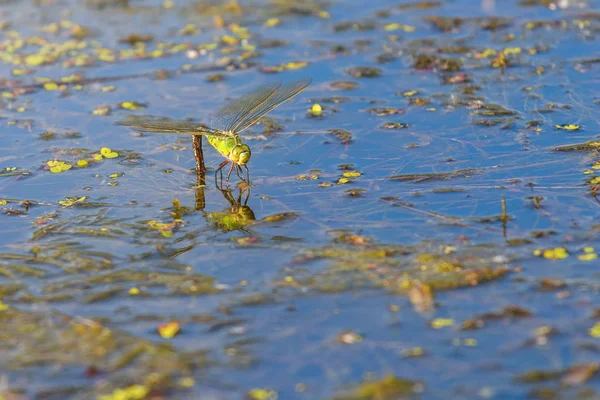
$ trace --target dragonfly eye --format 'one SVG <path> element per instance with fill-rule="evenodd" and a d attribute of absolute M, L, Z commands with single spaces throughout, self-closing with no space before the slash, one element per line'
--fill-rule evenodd
<path fill-rule="evenodd" d="M 249 160 L 251 156 L 251 152 L 249 146 L 245 144 L 241 144 L 234 147 L 231 152 L 231 160 L 240 165 L 245 165 Z"/>

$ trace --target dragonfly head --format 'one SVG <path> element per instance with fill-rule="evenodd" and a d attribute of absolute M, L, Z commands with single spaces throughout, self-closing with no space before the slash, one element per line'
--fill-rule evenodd
<path fill-rule="evenodd" d="M 246 165 L 249 160 L 251 156 L 251 152 L 249 146 L 245 144 L 237 144 L 232 150 L 230 155 L 230 159 L 234 162 L 239 165 Z"/>

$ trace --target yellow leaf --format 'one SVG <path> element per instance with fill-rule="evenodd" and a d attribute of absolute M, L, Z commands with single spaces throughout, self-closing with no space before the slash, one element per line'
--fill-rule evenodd
<path fill-rule="evenodd" d="M 224 35 L 221 39 L 224 43 L 230 45 L 234 45 L 238 43 L 238 39 L 232 36 L 228 35 Z"/>
<path fill-rule="evenodd" d="M 78 81 L 81 80 L 81 76 L 72 74 L 74 75 L 64 76 L 66 77 L 61 77 L 61 82 L 68 83 L 73 83 Z"/>
<path fill-rule="evenodd" d="M 598 255 L 595 253 L 585 253 L 587 254 L 579 255 L 578 258 L 579 260 L 584 261 L 590 261 L 594 260 L 598 258 Z"/>
<path fill-rule="evenodd" d="M 308 62 L 298 61 L 294 62 L 290 62 L 283 65 L 286 69 L 290 70 L 294 70 L 299 69 L 305 67 L 309 64 Z"/>
<path fill-rule="evenodd" d="M 432 320 L 430 324 L 434 329 L 439 329 L 450 326 L 454 325 L 454 320 L 449 318 L 437 318 L 433 320 Z"/>
<path fill-rule="evenodd" d="M 581 126 L 574 124 L 557 125 L 559 124 L 555 125 L 556 128 L 559 129 L 570 131 L 576 131 L 581 129 Z"/>
<path fill-rule="evenodd" d="M 358 171 L 347 171 L 343 173 L 343 176 L 348 178 L 359 177 L 361 176 L 361 173 Z"/>
<path fill-rule="evenodd" d="M 171 322 L 164 324 L 159 325 L 158 330 L 159 335 L 163 338 L 168 339 L 172 338 L 178 334 L 180 330 L 180 325 L 179 323 L 175 321 L 171 321 Z"/>
<path fill-rule="evenodd" d="M 595 338 L 600 338 L 600 321 L 593 326 L 593 327 L 589 329 L 589 335 Z"/>
<path fill-rule="evenodd" d="M 84 160 L 78 160 L 77 162 L 77 166 L 81 168 L 83 168 L 89 165 L 88 161 Z"/>
<path fill-rule="evenodd" d="M 45 57 L 41 55 L 37 54 L 33 54 L 26 57 L 25 58 L 25 63 L 28 65 L 34 66 L 38 66 L 44 64 L 45 60 Z"/>
<path fill-rule="evenodd" d="M 146 398 L 149 393 L 149 389 L 142 385 L 134 385 L 124 388 L 118 388 L 114 390 L 111 394 L 107 395 L 102 395 L 98 397 L 98 400 L 142 400 Z"/>
<path fill-rule="evenodd" d="M 311 113 L 316 116 L 318 116 L 322 115 L 322 107 L 320 104 L 316 103 L 312 106 L 311 111 Z"/>
<path fill-rule="evenodd" d="M 187 24 L 184 28 L 180 29 L 179 33 L 182 35 L 195 35 L 200 33 L 200 31 L 196 25 L 192 24 Z"/>
<path fill-rule="evenodd" d="M 413 32 L 417 29 L 415 27 L 398 23 L 389 23 L 384 26 L 384 30 L 389 31 L 402 30 L 408 33 Z"/>
<path fill-rule="evenodd" d="M 34 70 L 28 69 L 13 69 L 11 72 L 13 76 L 19 76 L 31 73 Z"/>
<path fill-rule="evenodd" d="M 179 380 L 178 382 L 180 386 L 186 388 L 192 388 L 195 384 L 195 380 L 191 377 L 184 377 L 180 379 Z"/>
<path fill-rule="evenodd" d="M 504 54 L 520 54 L 522 50 L 518 47 L 514 48 L 508 48 L 504 49 Z"/>
<path fill-rule="evenodd" d="M 100 115 L 102 116 L 107 115 L 110 113 L 111 109 L 109 106 L 99 106 L 94 109 L 93 112 L 94 115 Z"/>
<path fill-rule="evenodd" d="M 121 108 L 131 110 L 141 110 L 146 108 L 145 105 L 142 104 L 134 101 L 125 101 L 120 104 L 120 106 Z"/>
<path fill-rule="evenodd" d="M 541 254 L 544 258 L 554 260 L 558 260 L 562 259 L 567 258 L 569 254 L 568 253 L 566 249 L 561 247 L 556 247 L 558 248 L 550 249 L 545 249 Z"/>
<path fill-rule="evenodd" d="M 269 18 L 263 25 L 266 27 L 274 27 L 280 25 L 280 20 L 277 18 Z"/>
<path fill-rule="evenodd" d="M 44 84 L 44 89 L 48 91 L 53 91 L 58 90 L 59 87 L 57 83 L 53 82 L 48 82 Z"/>
<path fill-rule="evenodd" d="M 491 56 L 495 56 L 497 53 L 495 50 L 491 49 L 487 49 L 482 52 L 475 55 L 475 58 L 480 59 L 487 58 Z"/>
<path fill-rule="evenodd" d="M 248 398 L 252 399 L 253 400 L 276 400 L 278 396 L 276 392 L 272 390 L 257 388 L 253 388 L 255 389 L 251 389 L 248 393 Z"/>

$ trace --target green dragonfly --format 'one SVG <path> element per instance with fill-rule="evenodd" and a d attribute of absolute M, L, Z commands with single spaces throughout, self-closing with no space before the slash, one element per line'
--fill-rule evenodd
<path fill-rule="evenodd" d="M 215 173 L 215 180 L 218 172 L 223 176 L 222 170 L 227 164 L 231 164 L 226 181 L 228 181 L 234 168 L 241 180 L 242 167 L 246 168 L 246 176 L 249 182 L 249 172 L 247 164 L 251 156 L 251 151 L 248 145 L 244 144 L 238 135 L 257 122 L 269 112 L 305 89 L 311 82 L 311 78 L 305 78 L 281 86 L 281 82 L 268 83 L 257 88 L 237 99 L 231 101 L 214 113 L 208 126 L 203 124 L 187 121 L 172 120 L 168 118 L 145 116 L 130 116 L 125 120 L 117 122 L 118 125 L 126 126 L 138 131 L 156 133 L 193 135 L 193 146 L 199 174 L 204 172 L 201 137 L 205 136 L 208 141 L 226 160 L 221 163 Z"/>

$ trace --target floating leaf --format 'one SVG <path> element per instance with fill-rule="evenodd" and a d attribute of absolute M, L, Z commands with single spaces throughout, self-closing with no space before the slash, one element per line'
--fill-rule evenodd
<path fill-rule="evenodd" d="M 109 115 L 111 111 L 111 107 L 109 106 L 98 106 L 92 111 L 93 115 L 97 115 L 104 116 Z"/>
<path fill-rule="evenodd" d="M 336 340 L 337 342 L 345 344 L 353 344 L 361 342 L 364 338 L 359 334 L 352 331 L 345 331 L 336 336 Z"/>
<path fill-rule="evenodd" d="M 58 202 L 61 205 L 65 207 L 71 207 L 77 204 L 79 204 L 84 203 L 87 198 L 87 196 L 83 196 L 81 197 L 75 197 L 65 198 L 65 199 Z"/>
<path fill-rule="evenodd" d="M 558 260 L 566 258 L 570 255 L 565 248 L 561 247 L 555 247 L 557 248 L 541 249 L 537 249 L 532 252 L 536 256 L 540 256 L 547 259 L 554 260 Z"/>
<path fill-rule="evenodd" d="M 588 253 L 580 255 L 579 254 L 578 259 L 581 261 L 590 261 L 598 259 L 598 255 L 595 253 Z"/>
<path fill-rule="evenodd" d="M 356 67 L 352 68 L 346 69 L 346 73 L 356 78 L 372 78 L 380 76 L 382 72 L 382 70 L 378 68 L 374 67 Z"/>
<path fill-rule="evenodd" d="M 446 327 L 448 327 L 454 325 L 454 320 L 449 318 L 436 318 L 430 322 L 430 326 L 435 329 L 440 329 Z"/>
<path fill-rule="evenodd" d="M 351 178 L 356 178 L 361 176 L 361 173 L 358 171 L 345 171 L 343 174 L 344 177 Z"/>
<path fill-rule="evenodd" d="M 281 22 L 279 18 L 269 18 L 268 20 L 264 22 L 263 26 L 268 27 L 272 27 L 279 26 Z"/>
<path fill-rule="evenodd" d="M 64 172 L 71 169 L 72 167 L 73 166 L 64 162 L 55 160 L 52 160 L 47 162 L 47 166 L 51 173 L 59 173 Z"/>
<path fill-rule="evenodd" d="M 139 43 L 145 43 L 150 42 L 155 39 L 152 35 L 146 34 L 140 34 L 132 33 L 120 39 L 119 40 L 120 43 L 126 43 L 132 46 L 134 46 Z"/>
<path fill-rule="evenodd" d="M 45 56 L 38 54 L 33 54 L 26 57 L 25 58 L 25 62 L 27 65 L 34 66 L 38 66 L 43 64 L 47 61 L 46 60 Z"/>
<path fill-rule="evenodd" d="M 98 400 L 141 400 L 146 399 L 150 391 L 146 386 L 140 385 L 133 385 L 128 387 L 115 389 L 111 394 L 107 395 L 102 395 L 98 397 Z"/>
<path fill-rule="evenodd" d="M 147 105 L 134 101 L 124 101 L 119 104 L 119 107 L 123 109 L 132 110 L 141 110 L 146 109 Z"/>
<path fill-rule="evenodd" d="M 348 144 L 352 142 L 352 137 L 353 139 L 352 133 L 346 130 L 340 129 L 330 129 L 326 131 L 334 136 L 344 144 Z"/>
<path fill-rule="evenodd" d="M 386 122 L 382 127 L 384 129 L 404 129 L 409 127 L 409 125 L 405 123 L 390 122 Z"/>
<path fill-rule="evenodd" d="M 264 66 L 260 67 L 260 71 L 267 73 L 282 72 L 288 70 L 295 70 L 303 68 L 309 65 L 309 62 L 303 61 L 293 61 L 291 62 L 283 63 L 276 66 Z"/>
<path fill-rule="evenodd" d="M 114 158 L 118 157 L 118 153 L 113 151 L 110 148 L 106 147 L 102 147 L 100 151 L 101 156 L 103 156 L 107 158 Z"/>
<path fill-rule="evenodd" d="M 247 397 L 252 400 L 277 400 L 278 396 L 277 392 L 272 390 L 259 388 L 254 388 L 250 390 L 249 390 L 247 394 Z"/>
<path fill-rule="evenodd" d="M 596 323 L 595 323 L 593 327 L 589 329 L 588 334 L 592 337 L 600 339 L 600 322 Z"/>
<path fill-rule="evenodd" d="M 389 31 L 401 30 L 408 33 L 413 32 L 417 29 L 416 28 L 412 26 L 398 23 L 389 23 L 384 26 L 384 30 Z"/>
<path fill-rule="evenodd" d="M 53 82 L 48 82 L 44 84 L 44 89 L 48 91 L 55 91 L 59 89 L 59 85 L 57 83 Z"/>
<path fill-rule="evenodd" d="M 370 108 L 366 110 L 368 113 L 375 114 L 378 116 L 382 116 L 391 115 L 401 114 L 405 113 L 405 110 L 392 108 L 384 107 L 376 107 L 374 108 Z"/>
<path fill-rule="evenodd" d="M 310 112 L 311 112 L 312 115 L 317 116 L 321 116 L 322 114 L 323 109 L 321 105 L 317 103 L 315 103 L 312 107 Z"/>
<path fill-rule="evenodd" d="M 349 90 L 354 89 L 358 86 L 358 82 L 342 81 L 338 81 L 331 83 L 330 86 L 335 89 L 342 90 Z"/>
<path fill-rule="evenodd" d="M 577 131 L 581 129 L 581 127 L 580 125 L 572 124 L 566 124 L 560 125 L 558 124 L 554 126 L 558 129 L 570 131 Z"/>
<path fill-rule="evenodd" d="M 163 324 L 160 324 L 157 329 L 158 332 L 161 337 L 165 339 L 170 339 L 177 335 L 180 331 L 181 327 L 179 323 L 175 321 L 171 321 L 171 322 Z"/>

